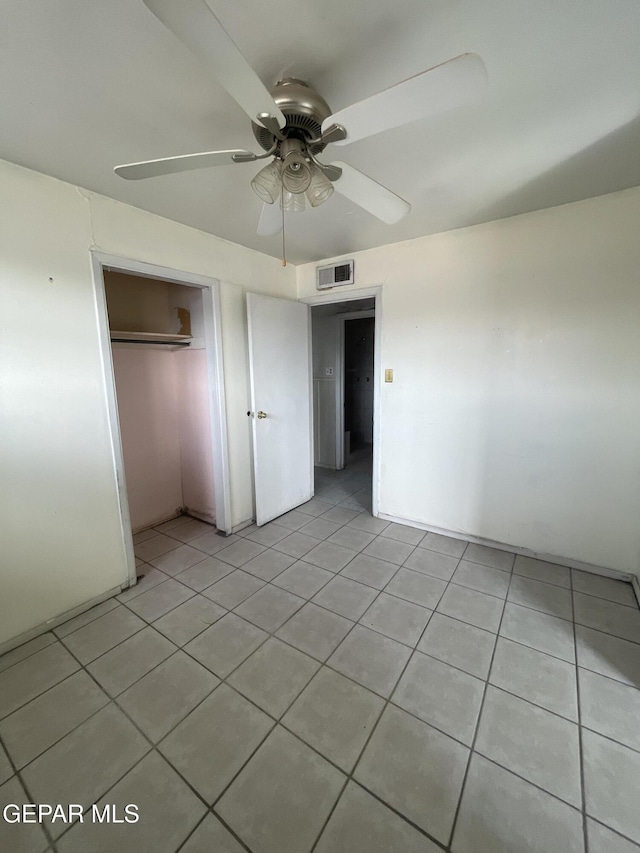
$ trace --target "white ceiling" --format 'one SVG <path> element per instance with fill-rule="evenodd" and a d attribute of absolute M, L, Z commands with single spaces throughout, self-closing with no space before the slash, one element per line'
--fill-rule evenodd
<path fill-rule="evenodd" d="M 284 76 L 298 76 L 315 86 L 335 110 L 468 50 L 483 57 L 490 82 L 484 102 L 334 150 L 332 159 L 344 159 L 410 201 L 414 209 L 404 221 L 388 227 L 337 194 L 320 208 L 287 217 L 288 258 L 296 264 L 594 196 L 640 184 L 640 3 L 630 0 L 433 0 L 243 0 L 207 0 L 267 86 Z M 276 256 L 280 254 L 280 238 L 255 235 L 261 203 L 250 190 L 250 179 L 262 164 L 234 165 L 128 183 L 112 173 L 115 164 L 219 148 L 248 148 L 258 151 L 245 114 L 139 0 L 3 0 L 0 21 L 0 157 Z"/>

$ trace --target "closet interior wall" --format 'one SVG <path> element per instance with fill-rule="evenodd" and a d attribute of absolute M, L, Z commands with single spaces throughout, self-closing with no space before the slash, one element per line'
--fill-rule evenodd
<path fill-rule="evenodd" d="M 131 526 L 134 533 L 184 512 L 215 524 L 215 508 L 209 394 L 210 382 L 205 348 L 202 292 L 200 288 L 104 270 L 104 277 L 111 336 L 121 339 L 141 333 L 153 334 L 158 339 L 171 335 L 188 335 L 189 346 L 132 342 L 112 342 L 112 354 Z"/>

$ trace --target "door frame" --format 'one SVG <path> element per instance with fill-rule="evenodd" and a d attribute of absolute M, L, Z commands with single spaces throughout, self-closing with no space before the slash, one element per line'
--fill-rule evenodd
<path fill-rule="evenodd" d="M 102 369 L 106 398 L 113 464 L 116 477 L 123 547 L 130 585 L 135 584 L 137 576 L 120 428 L 105 287 L 103 271 L 107 270 L 194 287 L 203 291 L 204 334 L 209 390 L 212 457 L 216 511 L 216 527 L 226 533 L 230 532 L 231 519 L 230 506 L 230 483 L 221 322 L 220 295 L 220 283 L 218 279 L 98 251 L 90 250 L 91 264 Z"/>
<path fill-rule="evenodd" d="M 375 299 L 373 313 L 375 320 L 374 351 L 373 451 L 372 490 L 372 515 L 376 518 L 379 514 L 379 498 L 381 471 L 380 436 L 381 432 L 381 418 L 382 362 L 381 355 L 382 333 L 382 285 L 356 289 L 351 289 L 340 292 L 339 288 L 330 292 L 298 300 L 311 307 L 372 298 Z M 341 361 L 338 378 L 340 401 L 344 398 L 343 356 L 344 352 L 344 324 L 341 323 Z M 341 457 L 344 465 L 344 435 L 343 430 L 339 436 L 337 446 L 341 448 Z M 344 412 L 342 408 L 335 419 L 343 428 L 344 420 Z M 310 371 L 311 388 L 313 386 L 312 365 Z M 354 317 L 361 312 L 354 312 Z"/>

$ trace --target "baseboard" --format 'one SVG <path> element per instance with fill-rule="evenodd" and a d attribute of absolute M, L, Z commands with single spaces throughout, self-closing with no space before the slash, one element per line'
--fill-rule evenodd
<path fill-rule="evenodd" d="M 93 607 L 114 596 L 120 594 L 123 587 L 119 586 L 109 590 L 102 594 L 94 598 L 63 613 L 58 616 L 27 631 L 1 644 L 0 645 L 0 655 L 1 655 L 55 628 L 59 625 L 85 612 Z"/>
<path fill-rule="evenodd" d="M 524 547 L 502 543 L 493 540 L 418 522 L 394 516 L 384 513 L 378 513 L 378 517 L 384 520 L 410 526 L 449 537 L 502 550 L 568 567 L 618 580 L 631 581 L 637 596 L 640 596 L 639 578 L 631 572 L 625 572 L 569 558 L 536 551 Z"/>

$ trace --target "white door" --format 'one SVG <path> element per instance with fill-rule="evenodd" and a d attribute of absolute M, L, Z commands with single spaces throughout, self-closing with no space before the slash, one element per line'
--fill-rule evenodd
<path fill-rule="evenodd" d="M 313 491 L 313 449 L 312 440 L 310 362 L 310 327 L 308 306 L 297 302 L 248 293 L 247 300 L 249 343 L 251 404 L 257 525 L 262 525 L 310 499 Z"/>

